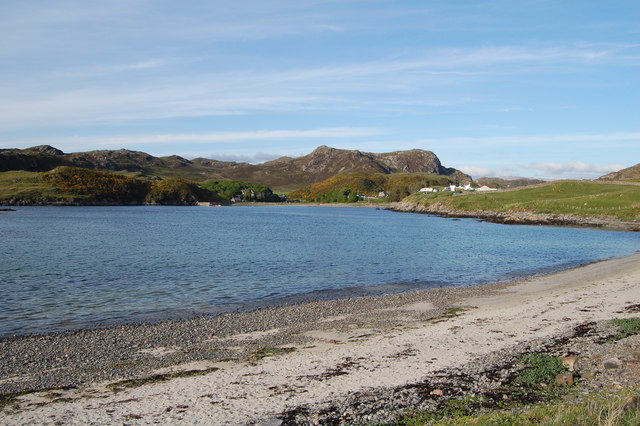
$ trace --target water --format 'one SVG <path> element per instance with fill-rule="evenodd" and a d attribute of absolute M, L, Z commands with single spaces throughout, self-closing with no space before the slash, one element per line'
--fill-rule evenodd
<path fill-rule="evenodd" d="M 457 220 L 363 208 L 333 208 L 294 206 L 255 207 L 26 207 L 0 216 L 0 336 L 19 335 L 197 315 L 314 298 L 376 294 L 442 286 L 464 286 L 498 281 L 566 268 L 601 259 L 631 254 L 640 248 L 640 234 L 569 228 L 496 225 L 468 219 Z"/>

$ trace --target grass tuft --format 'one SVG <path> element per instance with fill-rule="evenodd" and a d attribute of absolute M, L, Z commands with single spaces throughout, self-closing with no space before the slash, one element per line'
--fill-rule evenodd
<path fill-rule="evenodd" d="M 600 339 L 597 343 L 605 343 L 620 340 L 630 336 L 640 334 L 640 318 L 624 318 L 622 319 L 614 319 L 609 322 L 619 327 L 619 332 L 613 335 Z"/>

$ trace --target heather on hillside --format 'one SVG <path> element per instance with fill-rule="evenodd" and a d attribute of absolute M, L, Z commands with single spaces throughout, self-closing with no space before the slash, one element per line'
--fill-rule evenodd
<path fill-rule="evenodd" d="M 405 173 L 391 174 L 369 173 L 349 173 L 345 174 L 339 174 L 323 181 L 294 191 L 287 196 L 291 199 L 315 202 L 351 202 L 359 200 L 355 195 L 359 194 L 368 197 L 376 197 L 382 192 L 386 193 L 385 198 L 391 201 L 398 201 L 411 194 L 417 192 L 422 188 L 431 186 L 442 187 L 450 184 L 451 179 L 446 176 L 424 173 Z"/>
<path fill-rule="evenodd" d="M 191 205 L 201 202 L 229 203 L 232 197 L 237 197 L 244 201 L 277 201 L 281 199 L 265 186 L 233 181 L 215 181 L 202 185 L 196 182 L 180 178 L 173 178 L 149 180 L 110 172 L 67 166 L 62 166 L 48 172 L 34 172 L 20 171 L 0 172 L 0 204 L 17 205 L 71 204 L 75 205 L 154 204 Z"/>
<path fill-rule="evenodd" d="M 112 203 L 142 203 L 150 189 L 150 182 L 137 178 L 133 178 L 118 174 L 74 167 L 62 166 L 42 175 L 42 180 L 51 184 L 62 192 L 69 193 L 88 200 Z"/>

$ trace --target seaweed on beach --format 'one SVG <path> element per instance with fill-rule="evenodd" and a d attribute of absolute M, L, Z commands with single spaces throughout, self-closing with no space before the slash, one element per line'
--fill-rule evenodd
<path fill-rule="evenodd" d="M 120 381 L 107 385 L 107 387 L 114 392 L 118 392 L 128 388 L 134 388 L 153 383 L 164 382 L 172 379 L 205 375 L 220 369 L 216 367 L 199 370 L 189 370 L 170 373 L 159 374 L 147 377 Z"/>

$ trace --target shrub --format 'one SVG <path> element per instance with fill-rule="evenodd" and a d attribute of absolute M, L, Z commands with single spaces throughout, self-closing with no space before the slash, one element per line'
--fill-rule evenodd
<path fill-rule="evenodd" d="M 525 369 L 517 373 L 515 380 L 518 383 L 535 386 L 541 383 L 549 384 L 554 383 L 556 376 L 566 371 L 566 369 L 560 360 L 556 357 L 545 354 L 532 353 L 520 356 L 520 361 L 526 365 Z"/>
<path fill-rule="evenodd" d="M 62 166 L 42 175 L 42 180 L 53 185 L 62 191 L 82 196 L 90 200 L 123 203 L 141 203 L 149 191 L 151 185 L 147 181 L 137 178 L 133 178 L 118 174 L 75 167 Z"/>
<path fill-rule="evenodd" d="M 180 178 L 171 178 L 166 180 L 158 181 L 153 183 L 150 191 L 145 198 L 145 203 L 150 204 L 177 205 L 193 205 L 203 198 L 202 195 L 210 195 L 203 192 L 196 183 Z M 201 200 L 205 202 L 210 200 Z"/>

